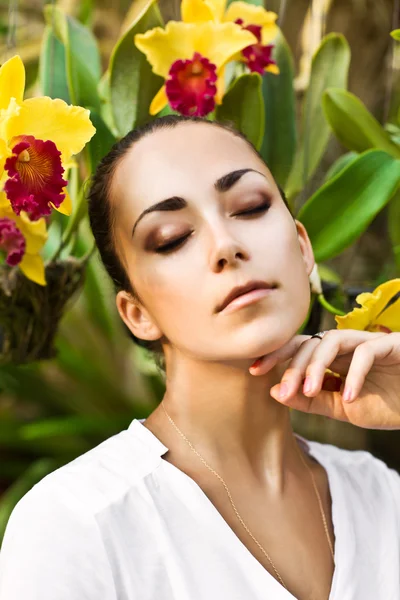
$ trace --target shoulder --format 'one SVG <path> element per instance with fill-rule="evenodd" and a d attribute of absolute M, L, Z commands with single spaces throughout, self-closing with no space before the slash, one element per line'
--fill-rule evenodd
<path fill-rule="evenodd" d="M 322 463 L 324 467 L 333 470 L 339 477 L 343 485 L 353 488 L 359 494 L 366 493 L 369 497 L 373 496 L 377 503 L 385 498 L 396 502 L 398 507 L 400 500 L 400 476 L 398 472 L 391 468 L 382 460 L 365 450 L 348 450 L 332 445 L 308 440 L 304 440 L 310 448 L 311 455 Z"/>
<path fill-rule="evenodd" d="M 76 510 L 86 511 L 96 514 L 115 502 L 129 491 L 134 490 L 143 478 L 157 466 L 157 456 L 150 452 L 148 446 L 129 429 L 112 436 L 85 453 L 47 475 L 39 482 L 21 499 L 14 509 L 18 508 L 19 503 L 33 508 L 45 498 L 52 497 L 52 506 L 61 505 L 65 506 L 69 497 L 69 506 L 74 505 Z"/>
<path fill-rule="evenodd" d="M 26 493 L 15 506 L 7 522 L 0 555 L 0 596 L 11 600 L 23 598 L 29 600 L 39 592 L 43 600 L 71 598 L 99 598 L 115 600 L 114 583 L 102 526 L 105 516 L 120 512 L 114 510 L 116 503 L 123 504 L 129 490 L 133 499 L 143 478 L 155 468 L 157 456 L 149 451 L 148 446 L 129 430 L 124 430 L 46 476 Z M 123 514 L 118 524 L 124 528 Z"/>

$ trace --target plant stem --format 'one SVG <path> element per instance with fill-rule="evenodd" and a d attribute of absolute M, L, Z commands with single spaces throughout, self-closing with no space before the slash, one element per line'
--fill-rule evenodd
<path fill-rule="evenodd" d="M 335 307 L 328 302 L 322 293 L 318 294 L 317 298 L 320 303 L 326 310 L 332 314 L 337 315 L 343 316 L 347 314 L 341 310 Z"/>

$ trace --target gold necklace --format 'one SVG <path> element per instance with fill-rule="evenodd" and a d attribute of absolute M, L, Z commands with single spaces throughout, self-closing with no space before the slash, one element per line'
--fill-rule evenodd
<path fill-rule="evenodd" d="M 278 579 L 282 586 L 288 589 L 269 555 L 250 531 L 239 514 L 235 506 L 229 490 L 224 480 L 215 470 L 211 468 L 186 437 L 177 426 L 166 410 L 162 399 L 161 404 L 168 418 L 175 428 L 190 446 L 192 450 L 196 453 L 204 464 L 223 484 L 235 513 L 242 525 L 266 557 L 271 565 Z M 327 522 L 321 499 L 315 480 L 314 475 L 311 469 L 305 461 L 296 442 L 296 449 L 303 463 L 310 474 L 319 505 L 325 532 L 329 546 L 333 561 L 334 561 L 334 552 L 328 529 Z"/>

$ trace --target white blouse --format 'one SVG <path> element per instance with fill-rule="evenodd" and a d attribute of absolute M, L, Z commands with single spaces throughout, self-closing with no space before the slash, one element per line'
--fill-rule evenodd
<path fill-rule="evenodd" d="M 162 457 L 169 449 L 138 419 L 134 419 L 129 427 L 45 477 L 18 502 L 9 519 L 0 554 L 0 600 L 289 600 L 294 598 L 258 561 L 239 539 L 195 481 Z M 329 600 L 400 600 L 400 475 L 366 451 L 350 451 L 301 438 L 310 453 L 327 470 L 332 500 L 332 514 L 335 537 L 335 568 Z"/>

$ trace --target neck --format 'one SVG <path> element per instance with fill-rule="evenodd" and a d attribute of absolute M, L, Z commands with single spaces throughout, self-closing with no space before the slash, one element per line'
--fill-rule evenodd
<path fill-rule="evenodd" d="M 238 471 L 256 479 L 260 484 L 282 490 L 287 469 L 297 469 L 299 460 L 288 408 L 280 404 L 270 396 L 269 391 L 272 386 L 280 381 L 284 368 L 277 366 L 264 376 L 254 377 L 245 369 L 208 362 L 183 364 L 179 362 L 172 371 L 167 369 L 167 390 L 163 399 L 163 406 L 158 407 L 158 422 L 162 424 L 162 430 L 165 435 L 166 445 L 186 455 L 192 453 L 187 443 L 175 429 L 166 414 L 172 418 L 176 425 L 200 454 L 217 472 Z"/>

